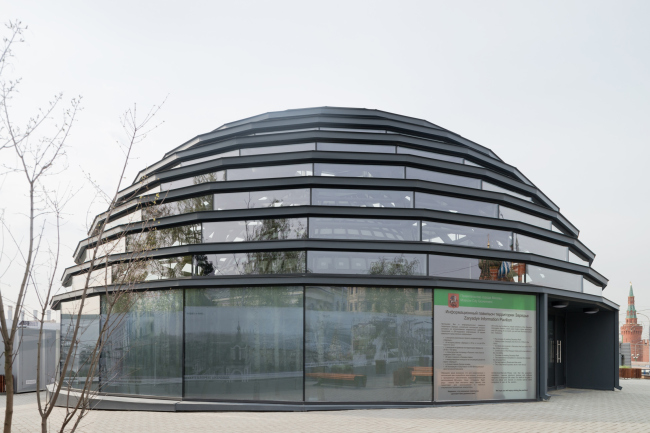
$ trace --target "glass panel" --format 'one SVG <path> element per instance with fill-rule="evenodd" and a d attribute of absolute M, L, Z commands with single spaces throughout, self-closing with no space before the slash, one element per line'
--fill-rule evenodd
<path fill-rule="evenodd" d="M 499 218 L 504 219 L 518 221 L 522 222 L 543 228 L 549 230 L 551 229 L 551 221 L 541 218 L 516 210 L 503 206 L 499 206 Z"/>
<path fill-rule="evenodd" d="M 466 159 L 464 159 L 463 162 L 466 165 L 483 168 L 485 168 L 485 167 L 479 164 L 473 162 Z"/>
<path fill-rule="evenodd" d="M 215 210 L 250 209 L 256 208 L 279 207 L 296 206 L 309 205 L 309 189 L 272 190 L 214 194 Z"/>
<path fill-rule="evenodd" d="M 442 243 L 450 245 L 483 248 L 510 250 L 512 245 L 512 236 L 511 232 L 485 228 L 481 228 L 450 224 L 435 222 L 423 221 L 422 226 L 422 240 L 426 242 Z"/>
<path fill-rule="evenodd" d="M 555 232 L 564 234 L 564 232 L 557 227 L 556 226 L 555 224 L 551 224 L 551 230 Z"/>
<path fill-rule="evenodd" d="M 338 239 L 356 239 L 373 240 L 396 241 L 420 241 L 419 225 L 419 221 L 411 220 L 367 219 L 331 218 L 310 218 L 309 225 L 309 238 Z"/>
<path fill-rule="evenodd" d="M 69 366 L 64 379 L 65 385 L 80 389 L 84 387 L 88 376 L 92 375 L 92 389 L 97 390 L 98 379 L 97 354 L 96 350 L 101 328 L 100 319 L 100 296 L 86 298 L 82 312 L 80 300 L 61 302 L 61 327 L 60 342 L 61 346 L 60 367 L 61 372 L 70 347 L 74 344 Z M 79 314 L 81 314 L 79 331 L 75 343 L 74 336 L 74 329 Z M 93 358 L 96 362 L 93 369 Z"/>
<path fill-rule="evenodd" d="M 429 257 L 429 275 L 447 278 L 456 278 L 486 280 L 501 281 L 523 283 L 526 270 L 526 264 L 513 262 L 490 259 L 483 259 L 464 257 L 458 257 L 437 255 L 431 254 Z"/>
<path fill-rule="evenodd" d="M 267 252 L 237 253 L 227 253 L 203 255 L 199 255 L 195 256 L 196 276 L 237 275 L 276 274 L 305 273 L 305 251 L 269 251 Z"/>
<path fill-rule="evenodd" d="M 161 185 L 161 190 L 164 191 L 172 190 L 199 184 L 213 182 L 225 181 L 225 176 L 226 170 L 218 171 L 218 172 L 202 174 L 197 176 L 180 179 L 169 182 L 163 183 Z"/>
<path fill-rule="evenodd" d="M 560 260 L 567 261 L 568 257 L 568 248 L 564 246 L 558 245 L 545 241 L 515 233 L 515 237 L 514 250 L 520 252 L 536 254 Z"/>
<path fill-rule="evenodd" d="M 347 189 L 330 189 L 314 188 L 312 191 L 312 205 L 329 206 L 371 207 L 413 208 L 413 193 L 405 191 L 375 190 Z"/>
<path fill-rule="evenodd" d="M 127 252 L 136 252 L 148 251 L 162 248 L 201 243 L 201 224 L 188 225 L 164 229 L 155 229 L 126 236 L 126 248 Z"/>
<path fill-rule="evenodd" d="M 261 241 L 283 239 L 301 239 L 307 237 L 307 218 L 283 218 L 281 219 L 253 220 L 239 221 L 227 221 L 203 223 L 203 243 L 224 242 Z"/>
<path fill-rule="evenodd" d="M 311 176 L 313 175 L 312 168 L 312 164 L 296 164 L 292 165 L 270 166 L 229 169 L 227 176 L 228 181 L 264 179 L 290 177 Z"/>
<path fill-rule="evenodd" d="M 254 133 L 256 134 L 250 134 L 251 136 L 260 135 L 267 135 L 274 134 L 289 133 L 300 132 L 317 130 L 320 128 L 314 127 L 312 128 L 295 129 L 287 130 L 280 130 L 264 132 Z"/>
<path fill-rule="evenodd" d="M 114 284 L 126 284 L 143 281 L 147 281 L 184 278 L 192 276 L 192 261 L 191 256 L 182 256 L 169 258 L 148 260 L 135 260 L 114 265 L 112 268 L 112 280 Z"/>
<path fill-rule="evenodd" d="M 284 153 L 306 151 L 312 151 L 316 150 L 316 143 L 301 143 L 299 144 L 282 145 L 274 146 L 255 147 L 251 148 L 241 149 L 241 156 L 245 156 L 265 154 L 271 154 Z"/>
<path fill-rule="evenodd" d="M 335 128 L 321 127 L 320 130 L 327 131 L 338 131 L 351 132 L 372 133 L 379 133 L 383 134 L 387 132 L 384 130 L 366 129 L 362 129 L 356 128 L 358 129 L 350 128 Z"/>
<path fill-rule="evenodd" d="M 426 254 L 373 253 L 340 251 L 336 252 L 316 251 L 308 251 L 308 272 L 317 273 L 348 274 L 393 275 L 426 275 Z"/>
<path fill-rule="evenodd" d="M 126 237 L 122 237 L 112 240 L 102 239 L 96 249 L 95 246 L 90 246 L 84 250 L 83 256 L 83 261 L 91 260 L 95 255 L 96 251 L 96 257 L 99 258 L 114 254 L 121 254 L 126 252 Z"/>
<path fill-rule="evenodd" d="M 387 134 L 402 135 L 400 136 L 414 137 L 419 139 L 437 143 L 442 143 L 449 144 L 439 140 L 435 140 L 428 137 L 424 137 L 410 134 L 406 134 L 402 132 L 396 132 L 388 130 L 386 132 Z"/>
<path fill-rule="evenodd" d="M 145 207 L 142 210 L 142 217 L 146 220 L 148 219 L 161 218 L 169 216 L 195 212 L 208 211 L 213 209 L 213 195 L 206 195 L 182 200 L 167 202 L 162 202 L 161 204 Z"/>
<path fill-rule="evenodd" d="M 315 175 L 318 176 L 345 177 L 364 177 L 387 178 L 391 178 L 404 179 L 404 167 L 398 166 L 366 165 L 340 164 L 335 164 L 315 163 Z"/>
<path fill-rule="evenodd" d="M 528 265 L 527 268 L 526 283 L 565 290 L 580 292 L 582 291 L 582 276 L 580 275 L 541 267 L 533 265 Z"/>
<path fill-rule="evenodd" d="M 89 280 L 87 272 L 75 275 L 72 277 L 71 290 L 82 290 L 86 286 L 86 282 L 88 279 L 88 287 L 98 287 L 112 284 L 112 267 L 98 267 L 104 264 L 100 262 L 95 264 L 95 268 L 91 273 Z"/>
<path fill-rule="evenodd" d="M 159 185 L 155 187 L 149 188 L 147 188 L 148 185 L 145 186 L 145 191 L 137 195 L 139 197 L 152 194 L 161 192 L 161 186 Z M 141 177 L 140 180 L 143 180 L 144 177 Z"/>
<path fill-rule="evenodd" d="M 428 209 L 446 212 L 457 213 L 495 218 L 496 218 L 498 206 L 495 204 L 477 201 L 438 195 L 416 192 L 415 195 L 416 202 L 415 207 L 418 208 Z"/>
<path fill-rule="evenodd" d="M 302 401 L 303 395 L 303 287 L 249 287 L 245 288 L 203 289 L 190 289 L 186 291 L 186 325 L 185 368 L 185 397 L 199 399 L 294 401 Z"/>
<path fill-rule="evenodd" d="M 104 231 L 106 231 L 111 228 L 121 225 L 129 225 L 127 226 L 133 225 L 138 222 L 142 221 L 143 217 L 143 213 L 140 209 L 136 209 L 135 211 L 117 219 L 107 222 Z M 97 235 L 99 231 L 99 226 L 102 224 L 98 224 L 98 226 L 95 231 L 93 235 Z"/>
<path fill-rule="evenodd" d="M 337 143 L 323 143 L 319 142 L 317 145 L 317 150 L 320 151 L 349 152 L 381 153 L 395 153 L 395 146 L 381 145 L 367 145 L 359 144 Z"/>
<path fill-rule="evenodd" d="M 155 396 L 181 397 L 182 388 L 183 294 L 181 290 L 166 290 L 146 292 L 118 292 L 113 295 L 102 295 L 102 321 L 107 327 L 101 361 L 101 390 L 105 392 Z"/>
<path fill-rule="evenodd" d="M 456 163 L 461 164 L 463 163 L 463 159 L 459 157 L 452 156 L 431 152 L 420 150 L 403 147 L 398 147 L 397 153 L 402 154 L 407 154 L 414 155 L 426 158 L 439 160 L 452 162 Z"/>
<path fill-rule="evenodd" d="M 599 296 L 602 296 L 602 287 L 600 286 L 595 285 L 585 278 L 584 277 L 582 281 L 583 293 Z"/>
<path fill-rule="evenodd" d="M 450 278 L 478 279 L 480 275 L 480 270 L 478 266 L 479 259 L 464 257 L 460 257 L 436 255 L 429 255 L 429 275 Z"/>
<path fill-rule="evenodd" d="M 239 150 L 230 151 L 200 158 L 184 161 L 173 167 L 173 168 L 177 168 L 189 166 L 208 161 L 215 160 L 228 157 L 234 157 L 239 156 Z"/>
<path fill-rule="evenodd" d="M 432 290 L 407 288 L 333 287 L 307 287 L 305 302 L 305 398 L 306 402 L 361 401 L 397 402 L 402 401 L 431 401 L 432 397 Z"/>
<path fill-rule="evenodd" d="M 505 188 L 483 181 L 482 186 L 482 190 L 497 192 L 507 194 L 517 198 L 531 202 L 533 201 L 532 198 L 515 192 Z"/>
<path fill-rule="evenodd" d="M 572 252 L 573 251 L 569 250 L 568 259 L 569 257 L 569 262 L 577 264 L 584 266 L 588 266 L 590 265 L 588 261 L 586 261 Z"/>
<path fill-rule="evenodd" d="M 458 186 L 471 188 L 480 189 L 480 180 L 478 179 L 455 175 L 433 171 L 407 167 L 406 174 L 406 179 L 414 179 Z"/>

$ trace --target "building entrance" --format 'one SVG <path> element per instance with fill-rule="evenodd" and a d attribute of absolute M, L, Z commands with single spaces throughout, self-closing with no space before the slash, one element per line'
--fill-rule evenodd
<path fill-rule="evenodd" d="M 558 315 L 549 315 L 548 320 L 548 389 L 560 389 L 566 387 L 566 321 L 564 316 Z"/>

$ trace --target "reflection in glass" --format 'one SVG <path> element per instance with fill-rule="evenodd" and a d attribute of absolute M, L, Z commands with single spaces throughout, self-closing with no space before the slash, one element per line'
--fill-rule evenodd
<path fill-rule="evenodd" d="M 88 375 L 93 375 L 92 386 L 93 391 L 97 389 L 99 370 L 96 364 L 96 349 L 100 333 L 100 297 L 86 297 L 82 312 L 80 300 L 61 302 L 61 322 L 60 343 L 61 347 L 60 366 L 61 371 L 71 345 L 75 345 L 64 380 L 64 387 L 69 385 L 73 388 L 82 389 L 85 385 Z M 74 331 L 79 313 L 81 314 L 79 329 L 76 340 L 73 340 Z"/>
<path fill-rule="evenodd" d="M 281 218 L 278 219 L 209 222 L 203 223 L 203 242 L 207 243 L 220 242 L 266 241 L 267 240 L 290 239 L 301 239 L 307 237 L 307 218 Z"/>
<path fill-rule="evenodd" d="M 315 175 L 318 176 L 343 177 L 367 177 L 404 179 L 404 167 L 398 166 L 367 165 L 345 164 L 337 164 L 315 163 Z"/>
<path fill-rule="evenodd" d="M 214 195 L 215 210 L 250 209 L 256 208 L 279 207 L 296 206 L 309 205 L 309 189 L 303 189 L 273 190 L 227 193 L 217 194 Z"/>
<path fill-rule="evenodd" d="M 275 166 L 252 167 L 233 169 L 229 169 L 227 175 L 228 181 L 263 179 L 291 177 L 312 176 L 313 174 L 312 164 L 306 163 L 304 164 L 283 165 Z"/>
<path fill-rule="evenodd" d="M 96 268 L 92 271 L 89 279 L 87 272 L 79 274 L 73 275 L 71 287 L 72 290 L 83 290 L 87 282 L 87 287 L 97 287 L 111 285 L 112 283 L 112 267 L 109 266 L 108 268 L 104 267 Z"/>
<path fill-rule="evenodd" d="M 119 238 L 111 240 L 104 238 L 100 240 L 98 246 L 87 246 L 83 251 L 81 257 L 81 261 L 84 262 L 89 260 L 94 257 L 99 258 L 114 254 L 121 254 L 126 252 L 126 237 L 119 237 Z"/>
<path fill-rule="evenodd" d="M 298 144 L 283 145 L 271 146 L 257 147 L 241 149 L 241 156 L 257 155 L 264 154 L 268 154 L 287 153 L 291 152 L 312 151 L 316 150 L 316 143 L 302 143 Z"/>
<path fill-rule="evenodd" d="M 305 273 L 305 251 L 262 251 L 260 252 L 236 253 L 226 253 L 202 255 L 198 255 L 194 256 L 195 264 L 195 275 L 200 276 L 241 275 L 276 274 Z"/>
<path fill-rule="evenodd" d="M 301 401 L 303 396 L 303 287 L 245 287 L 218 289 L 190 289 L 186 291 L 186 331 L 185 362 L 185 397 L 199 399 Z"/>
<path fill-rule="evenodd" d="M 147 292 L 117 292 L 112 295 L 102 295 L 102 323 L 106 325 L 105 341 L 101 356 L 101 391 L 106 392 L 155 396 L 182 397 L 182 353 L 183 331 L 183 294 L 181 290 L 163 290 Z"/>
<path fill-rule="evenodd" d="M 315 273 L 348 274 L 396 275 L 426 275 L 426 254 L 375 253 L 340 251 L 335 252 L 321 251 L 308 251 L 308 272 Z"/>
<path fill-rule="evenodd" d="M 111 219 L 105 226 L 104 230 L 106 231 L 111 228 L 121 225 L 133 226 L 136 223 L 142 221 L 144 213 L 140 209 L 136 209 L 136 210 L 122 217 L 115 219 Z M 93 236 L 98 236 L 101 223 L 94 228 L 93 232 Z"/>
<path fill-rule="evenodd" d="M 499 206 L 499 218 L 504 219 L 518 221 L 522 222 L 539 227 L 549 230 L 551 229 L 551 221 L 541 218 L 516 210 L 503 206 Z"/>
<path fill-rule="evenodd" d="M 213 195 L 206 195 L 182 200 L 166 202 L 164 201 L 160 204 L 150 206 L 142 208 L 142 217 L 144 220 L 158 218 L 195 212 L 208 211 L 213 209 Z"/>
<path fill-rule="evenodd" d="M 432 289 L 349 287 L 307 287 L 305 298 L 305 401 L 310 402 L 355 401 L 432 401 L 431 367 L 432 351 Z"/>
<path fill-rule="evenodd" d="M 582 291 L 582 276 L 580 275 L 541 267 L 534 265 L 527 265 L 526 283 L 565 290 L 580 292 Z"/>
<path fill-rule="evenodd" d="M 429 257 L 429 275 L 447 278 L 456 278 L 523 283 L 527 265 L 523 263 L 514 262 L 491 259 L 482 259 L 466 257 L 458 257 L 437 255 L 431 254 Z"/>
<path fill-rule="evenodd" d="M 531 202 L 533 201 L 531 197 L 526 196 L 496 185 L 483 181 L 482 184 L 482 190 L 497 192 L 507 194 L 517 198 Z"/>
<path fill-rule="evenodd" d="M 348 143 L 323 143 L 319 142 L 317 145 L 317 150 L 320 151 L 349 152 L 378 153 L 395 153 L 395 146 L 381 145 L 350 144 Z"/>
<path fill-rule="evenodd" d="M 431 152 L 420 150 L 403 147 L 398 147 L 397 153 L 402 154 L 407 154 L 414 155 L 426 158 L 439 160 L 452 162 L 460 164 L 464 163 L 463 162 L 463 158 L 447 155 Z"/>
<path fill-rule="evenodd" d="M 181 256 L 169 258 L 146 260 L 134 260 L 117 264 L 112 266 L 112 280 L 113 284 L 126 284 L 144 281 L 151 281 L 155 280 L 184 278 L 192 276 L 192 256 Z"/>
<path fill-rule="evenodd" d="M 137 233 L 126 236 L 126 252 L 140 252 L 153 250 L 161 248 L 201 243 L 201 224 L 193 224 L 191 225 L 181 226 L 163 229 L 156 229 L 155 227 L 151 230 Z"/>
<path fill-rule="evenodd" d="M 195 159 L 184 161 L 173 167 L 173 168 L 177 168 L 189 166 L 208 161 L 215 160 L 228 157 L 234 157 L 239 156 L 239 150 L 230 151 L 217 154 Z"/>
<path fill-rule="evenodd" d="M 482 228 L 442 223 L 436 222 L 424 221 L 422 224 L 422 239 L 426 242 L 441 243 L 450 245 L 483 248 L 501 249 L 510 250 L 512 246 L 512 233 L 504 231 L 486 228 Z"/>
<path fill-rule="evenodd" d="M 478 179 L 461 176 L 445 173 L 419 169 L 410 167 L 407 167 L 406 174 L 406 179 L 414 179 L 458 186 L 479 189 L 481 181 Z"/>
<path fill-rule="evenodd" d="M 375 240 L 402 241 L 420 241 L 419 225 L 419 221 L 411 220 L 367 219 L 333 218 L 328 218 L 312 217 L 309 221 L 309 238 L 336 239 L 352 239 Z"/>
<path fill-rule="evenodd" d="M 191 177 L 175 180 L 170 182 L 162 183 L 161 186 L 161 190 L 164 191 L 172 190 L 190 186 L 195 185 L 212 182 L 218 182 L 226 180 L 226 170 L 211 173 L 207 173 Z"/>
<path fill-rule="evenodd" d="M 549 242 L 526 236 L 518 234 L 515 234 L 514 251 L 536 254 L 560 260 L 567 261 L 568 257 L 568 247 L 554 244 Z"/>
<path fill-rule="evenodd" d="M 314 188 L 312 191 L 312 205 L 329 206 L 371 207 L 409 208 L 413 208 L 413 193 L 409 191 L 373 190 L 349 189 L 334 189 Z"/>
<path fill-rule="evenodd" d="M 429 275 L 434 276 L 448 278 L 479 279 L 481 274 L 480 269 L 478 266 L 479 259 L 464 257 L 460 257 L 437 255 L 429 254 Z"/>
<path fill-rule="evenodd" d="M 495 218 L 497 217 L 497 210 L 498 206 L 495 204 L 471 200 L 431 194 L 415 192 L 416 208 L 429 209 L 446 212 L 457 213 L 480 216 Z"/>

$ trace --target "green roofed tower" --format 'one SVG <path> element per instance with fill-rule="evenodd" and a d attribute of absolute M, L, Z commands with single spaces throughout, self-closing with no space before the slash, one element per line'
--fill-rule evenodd
<path fill-rule="evenodd" d="M 635 306 L 635 302 L 632 285 L 630 282 L 630 288 L 628 296 L 628 305 L 625 324 L 620 328 L 623 343 L 630 343 L 633 345 L 639 345 L 642 341 L 643 326 L 637 323 L 637 316 Z"/>
<path fill-rule="evenodd" d="M 630 282 L 630 287 L 628 297 L 628 305 L 626 317 L 626 323 L 632 323 L 636 324 L 637 322 L 637 317 L 636 313 L 634 296 L 632 284 Z M 630 320 L 633 319 L 633 322 Z"/>

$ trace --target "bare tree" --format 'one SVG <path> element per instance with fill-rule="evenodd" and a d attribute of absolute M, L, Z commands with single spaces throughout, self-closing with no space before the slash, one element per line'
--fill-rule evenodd
<path fill-rule="evenodd" d="M 65 160 L 65 148 L 71 127 L 80 108 L 79 99 L 73 99 L 69 107 L 62 110 L 58 123 L 52 118 L 62 102 L 62 94 L 55 95 L 45 108 L 40 110 L 26 121 L 21 128 L 13 117 L 12 102 L 18 91 L 20 80 L 5 79 L 4 74 L 13 54 L 13 46 L 23 41 L 22 36 L 26 28 L 18 21 L 6 24 L 10 36 L 3 39 L 3 46 L 0 59 L 0 149 L 4 154 L 13 153 L 14 164 L 3 163 L 5 174 L 17 175 L 22 181 L 28 200 L 27 208 L 22 210 L 28 229 L 27 246 L 22 246 L 20 241 L 13 235 L 5 220 L 2 221 L 2 230 L 7 232 L 15 247 L 16 253 L 5 266 L 19 267 L 22 271 L 22 277 L 15 303 L 16 314 L 10 322 L 5 314 L 5 299 L 0 288 L 0 332 L 4 348 L 4 363 L 6 383 L 6 403 L 4 425 L 4 433 L 10 432 L 12 427 L 14 395 L 13 366 L 17 348 L 16 339 L 20 314 L 23 309 L 27 290 L 33 283 L 38 256 L 45 227 L 45 218 L 49 213 L 46 191 L 43 185 L 45 178 L 55 174 Z"/>
<path fill-rule="evenodd" d="M 52 385 L 45 400 L 42 393 L 41 372 L 43 363 L 42 352 L 45 316 L 52 299 L 60 289 L 56 281 L 60 266 L 61 226 L 65 207 L 74 193 L 65 189 L 61 194 L 46 187 L 65 165 L 67 139 L 80 107 L 80 98 L 73 99 L 68 107 L 62 110 L 56 123 L 54 116 L 62 105 L 63 97 L 59 94 L 20 127 L 14 117 L 12 102 L 18 93 L 20 79 L 10 80 L 3 75 L 13 56 L 13 47 L 22 41 L 26 27 L 17 21 L 6 24 L 10 35 L 3 39 L 3 45 L 0 49 L 0 148 L 3 174 L 21 178 L 28 204 L 24 210 L 12 203 L 12 213 L 23 215 L 25 225 L 29 227 L 27 245 L 23 246 L 0 211 L 0 228 L 16 249 L 14 257 L 4 252 L 4 242 L 0 247 L 0 277 L 4 276 L 10 267 L 15 271 L 19 262 L 22 276 L 15 303 L 15 315 L 11 321 L 5 315 L 5 299 L 0 288 L 0 334 L 3 343 L 7 394 L 4 425 L 4 433 L 10 432 L 12 427 L 14 396 L 13 365 L 19 342 L 19 319 L 28 290 L 34 289 L 40 304 L 40 318 L 37 363 L 37 400 L 42 432 L 48 432 L 50 415 L 63 390 L 67 391 L 67 405 L 63 420 L 57 431 L 75 431 L 81 421 L 92 408 L 93 397 L 101 390 L 92 383 L 99 368 L 100 355 L 112 333 L 119 329 L 123 314 L 137 297 L 130 296 L 134 284 L 151 266 L 146 248 L 135 247 L 119 265 L 119 281 L 111 280 L 114 265 L 109 262 L 109 255 L 115 252 L 116 240 L 125 240 L 126 230 L 111 237 L 111 242 L 104 239 L 107 224 L 120 204 L 134 197 L 120 197 L 120 192 L 133 149 L 157 126 L 151 123 L 162 104 L 154 106 L 142 116 L 138 117 L 137 107 L 127 110 L 120 120 L 127 137 L 118 143 L 124 154 L 124 161 L 115 190 L 110 194 L 104 193 L 92 180 L 88 179 L 96 188 L 96 196 L 106 200 L 108 207 L 92 236 L 94 246 L 90 252 L 75 314 L 71 315 L 69 347 L 61 352 L 61 361 L 55 374 L 59 379 Z M 104 288 L 105 302 L 99 333 L 90 350 L 82 356 L 78 351 L 80 338 L 84 328 L 83 317 L 90 288 L 96 291 L 98 286 Z M 71 368 L 76 359 L 82 364 L 86 375 L 79 388 L 73 391 L 72 381 L 66 379 L 77 375 L 79 370 L 72 372 Z M 103 273 L 103 281 L 97 277 L 96 273 Z M 111 315 L 117 306 L 118 315 Z M 142 231 L 149 229 L 143 224 Z M 5 186 L 0 181 L 0 190 Z M 46 277 L 42 278 L 44 268 Z"/>
<path fill-rule="evenodd" d="M 61 393 L 65 389 L 66 407 L 65 414 L 59 431 L 75 432 L 81 421 L 93 408 L 93 401 L 107 381 L 102 379 L 102 384 L 95 386 L 94 379 L 100 367 L 100 358 L 106 344 L 110 339 L 114 332 L 118 332 L 130 305 L 137 301 L 137 297 L 133 295 L 133 286 L 144 278 L 157 264 L 149 259 L 149 251 L 156 246 L 149 243 L 137 244 L 118 264 L 112 264 L 109 259 L 119 241 L 128 239 L 126 233 L 132 224 L 127 224 L 124 230 L 110 241 L 103 239 L 108 223 L 119 204 L 134 197 L 119 197 L 125 172 L 129 164 L 134 147 L 146 138 L 147 134 L 159 125 L 150 125 L 163 104 L 153 106 L 142 119 L 138 119 L 137 105 L 126 111 L 122 117 L 121 122 L 126 135 L 125 143 L 119 143 L 124 153 L 124 161 L 117 185 L 112 195 L 105 194 L 94 182 L 98 195 L 107 198 L 108 210 L 101 216 L 102 220 L 91 238 L 95 245 L 91 252 L 84 276 L 84 281 L 75 310 L 71 316 L 72 322 L 68 330 L 71 343 L 66 351 L 62 351 L 60 365 L 56 375 L 60 378 L 51 389 L 49 401 L 43 402 L 38 394 L 42 433 L 47 433 L 48 419 Z M 104 300 L 98 334 L 96 340 L 90 342 L 92 349 L 82 357 L 78 350 L 81 334 L 85 328 L 82 320 L 90 288 L 103 290 Z M 76 360 L 82 363 L 85 374 L 79 389 L 73 386 L 80 369 L 72 371 L 71 367 Z M 145 238 L 148 229 L 147 224 L 142 224 L 140 233 L 136 233 L 135 239 Z M 52 292 L 49 288 L 44 298 L 46 306 L 51 302 Z M 93 275 L 96 270 L 104 274 L 99 283 Z M 117 307 L 117 315 L 113 314 Z"/>

